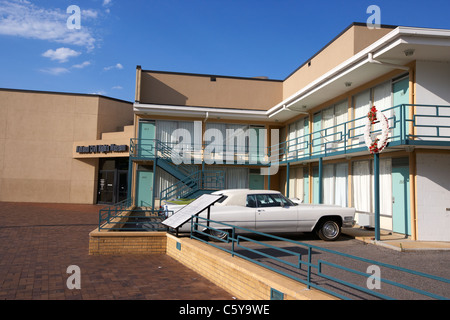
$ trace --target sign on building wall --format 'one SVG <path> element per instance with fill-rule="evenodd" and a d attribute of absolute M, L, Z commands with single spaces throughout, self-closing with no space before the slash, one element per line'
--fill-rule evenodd
<path fill-rule="evenodd" d="M 127 152 L 128 150 L 128 146 L 126 145 L 120 145 L 113 144 L 109 145 L 97 145 L 81 146 L 77 146 L 76 148 L 76 152 L 82 154 L 102 153 L 121 152 Z"/>

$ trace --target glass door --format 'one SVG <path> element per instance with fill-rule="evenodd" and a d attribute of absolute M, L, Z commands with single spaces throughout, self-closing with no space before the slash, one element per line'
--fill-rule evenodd
<path fill-rule="evenodd" d="M 126 199 L 127 199 L 128 191 L 128 170 L 118 170 L 117 173 L 117 181 L 118 179 L 116 186 L 117 186 L 116 193 L 116 201 L 114 202 L 120 202 Z"/>
<path fill-rule="evenodd" d="M 115 174 L 115 170 L 102 170 L 99 172 L 98 189 L 98 203 L 100 203 L 109 204 L 114 203 L 114 186 Z"/>

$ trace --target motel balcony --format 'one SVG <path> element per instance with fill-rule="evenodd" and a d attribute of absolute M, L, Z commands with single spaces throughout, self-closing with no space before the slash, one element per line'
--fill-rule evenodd
<path fill-rule="evenodd" d="M 308 161 L 316 161 L 321 158 L 338 158 L 352 156 L 364 155 L 368 153 L 368 149 L 365 143 L 364 134 L 366 123 L 366 117 L 361 117 L 339 124 L 318 130 L 312 130 L 307 134 L 274 145 L 256 149 L 251 142 L 243 148 L 234 148 L 231 153 L 224 145 L 212 152 L 213 157 L 207 157 L 206 149 L 207 145 L 176 145 L 179 149 L 173 144 L 164 143 L 155 139 L 132 139 L 130 145 L 130 158 L 134 160 L 145 160 L 164 159 L 169 162 L 186 166 L 190 164 L 204 165 L 208 164 L 269 166 L 270 162 L 277 159 L 281 165 L 285 164 Z M 450 149 L 450 106 L 436 105 L 420 105 L 404 104 L 382 110 L 388 121 L 389 129 L 389 136 L 386 150 L 410 150 L 414 147 Z M 371 128 L 370 134 L 373 142 L 381 133 L 381 125 L 378 121 Z M 216 152 L 220 150 L 228 152 Z"/>

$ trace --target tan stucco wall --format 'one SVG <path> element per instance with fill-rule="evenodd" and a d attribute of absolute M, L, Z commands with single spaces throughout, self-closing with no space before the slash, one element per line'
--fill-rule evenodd
<path fill-rule="evenodd" d="M 369 29 L 363 24 L 352 24 L 309 60 L 291 74 L 284 80 L 265 80 L 250 78 L 245 78 L 218 76 L 214 76 L 216 81 L 211 81 L 211 75 L 189 74 L 142 70 L 138 65 L 136 76 L 136 100 L 144 104 L 158 104 L 249 109 L 268 110 L 297 92 L 309 84 L 393 30 L 393 27 L 384 26 L 379 29 Z"/>
<path fill-rule="evenodd" d="M 115 123 L 106 117 L 99 122 L 99 116 L 104 105 L 110 101 L 114 102 L 111 113 L 121 104 L 123 109 L 128 109 L 129 117 L 132 122 L 133 114 L 131 103 L 119 102 L 114 100 L 96 96 L 64 94 L 40 92 L 13 90 L 0 90 L 0 201 L 68 203 L 93 203 L 95 199 L 95 189 L 97 176 L 98 158 L 94 159 L 78 160 L 73 158 L 73 141 L 96 140 L 101 134 L 100 128 L 117 127 L 120 122 L 124 121 L 125 110 L 119 113 L 122 117 L 116 117 Z"/>
<path fill-rule="evenodd" d="M 302 66 L 290 75 L 283 83 L 283 99 L 286 99 L 309 84 L 348 59 L 388 33 L 393 30 L 391 28 L 369 29 L 365 26 L 357 25 L 352 25 L 309 60 Z M 308 62 L 312 62 L 309 67 Z"/>
<path fill-rule="evenodd" d="M 277 81 L 247 78 L 236 78 L 215 76 L 216 81 L 211 81 L 211 77 L 206 75 L 198 75 L 171 73 L 162 73 L 142 70 L 140 88 L 140 102 L 145 103 L 210 107 L 252 109 L 266 110 L 272 107 L 282 99 L 282 81 Z"/>
<path fill-rule="evenodd" d="M 129 157 L 130 139 L 134 138 L 135 129 L 133 125 L 123 127 L 123 131 L 101 133 L 101 139 L 93 140 L 74 141 L 73 146 L 73 158 L 80 159 L 96 158 L 103 157 L 101 158 L 122 157 Z M 77 152 L 77 147 L 80 146 L 88 147 L 92 145 L 107 145 L 109 146 L 113 144 L 118 145 L 127 145 L 127 150 L 123 152 L 116 152 L 110 151 L 106 153 L 101 153 L 100 155 L 97 153 L 81 153 Z"/>

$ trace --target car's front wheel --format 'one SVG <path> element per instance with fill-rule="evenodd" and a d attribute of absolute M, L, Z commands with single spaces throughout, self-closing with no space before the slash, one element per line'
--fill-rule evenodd
<path fill-rule="evenodd" d="M 317 230 L 317 234 L 322 240 L 327 241 L 333 241 L 339 238 L 339 237 L 341 233 L 341 227 L 337 221 L 333 220 L 324 220 L 321 224 Z"/>

